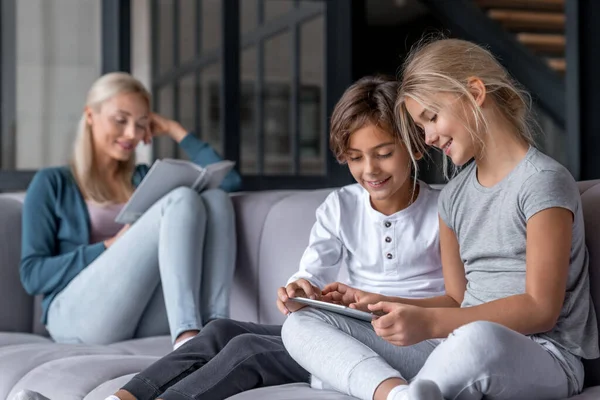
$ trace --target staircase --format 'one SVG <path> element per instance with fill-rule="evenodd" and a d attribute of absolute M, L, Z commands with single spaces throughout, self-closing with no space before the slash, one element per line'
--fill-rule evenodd
<path fill-rule="evenodd" d="M 565 20 L 564 5 L 566 0 L 473 0 L 484 11 L 489 18 L 497 22 L 505 29 L 514 34 L 517 40 L 545 61 L 550 68 L 562 75 L 566 72 L 565 51 Z"/>

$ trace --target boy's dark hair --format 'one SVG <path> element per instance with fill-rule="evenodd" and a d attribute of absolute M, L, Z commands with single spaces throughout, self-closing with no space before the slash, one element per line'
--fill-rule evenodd
<path fill-rule="evenodd" d="M 330 141 L 330 147 L 339 163 L 344 163 L 350 136 L 354 132 L 367 125 L 372 124 L 388 132 L 402 142 L 402 138 L 399 133 L 394 114 L 394 109 L 400 83 L 396 78 L 384 75 L 362 77 L 346 90 L 336 105 L 331 118 Z"/>

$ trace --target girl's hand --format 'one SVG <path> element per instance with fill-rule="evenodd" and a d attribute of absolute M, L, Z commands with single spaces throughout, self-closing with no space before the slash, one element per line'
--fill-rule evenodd
<path fill-rule="evenodd" d="M 323 290 L 323 301 L 326 301 L 344 305 L 346 306 L 364 311 L 369 311 L 367 307 L 368 304 L 374 304 L 384 300 L 384 296 L 360 290 L 349 286 L 339 282 L 335 282 L 326 286 Z"/>
<path fill-rule="evenodd" d="M 415 344 L 433 337 L 432 333 L 432 329 L 434 322 L 431 316 L 431 309 L 398 303 L 384 302 L 368 305 L 368 310 L 372 312 L 382 312 L 386 314 L 374 320 L 372 324 L 378 336 L 391 343 L 398 346 L 407 346 Z"/>
<path fill-rule="evenodd" d="M 179 143 L 187 135 L 187 131 L 177 122 L 161 116 L 155 113 L 150 113 L 150 122 L 148 132 L 143 140 L 145 144 L 149 144 L 153 137 L 161 136 L 166 134 Z"/>

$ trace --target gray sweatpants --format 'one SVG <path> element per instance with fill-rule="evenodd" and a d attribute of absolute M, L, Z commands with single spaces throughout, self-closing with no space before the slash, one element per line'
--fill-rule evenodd
<path fill-rule="evenodd" d="M 307 307 L 290 315 L 283 326 L 282 337 L 286 349 L 299 364 L 321 381 L 343 393 L 365 400 L 371 400 L 377 387 L 388 378 L 401 378 L 409 382 L 414 379 L 427 379 L 437 383 L 445 398 L 456 400 L 503 399 L 510 400 L 563 399 L 580 392 L 583 379 L 583 368 L 580 361 L 575 357 L 567 364 L 554 345 L 540 338 L 525 336 L 500 325 L 488 322 L 476 322 L 458 328 L 445 340 L 428 340 L 415 345 L 402 347 L 393 345 L 377 336 L 370 323 L 328 312 Z"/>

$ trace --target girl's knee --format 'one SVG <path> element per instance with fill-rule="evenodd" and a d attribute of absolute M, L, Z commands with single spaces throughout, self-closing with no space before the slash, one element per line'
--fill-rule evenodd
<path fill-rule="evenodd" d="M 473 368 L 474 372 L 494 369 L 496 364 L 500 362 L 507 350 L 509 336 L 514 333 L 509 329 L 499 324 L 485 321 L 479 321 L 467 324 L 455 330 L 435 351 L 441 354 L 443 359 L 450 360 L 454 363 L 460 363 L 462 370 Z"/>
<path fill-rule="evenodd" d="M 293 345 L 299 335 L 303 335 L 302 331 L 305 327 L 307 322 L 313 318 L 311 315 L 310 309 L 302 309 L 295 312 L 290 313 L 286 318 L 282 327 L 281 335 L 283 342 L 286 347 Z"/>
<path fill-rule="evenodd" d="M 449 336 L 449 340 L 468 343 L 477 346 L 483 346 L 488 347 L 493 344 L 499 342 L 503 342 L 505 337 L 511 333 L 511 330 L 499 324 L 487 321 L 477 321 L 462 326 L 457 329 Z"/>

